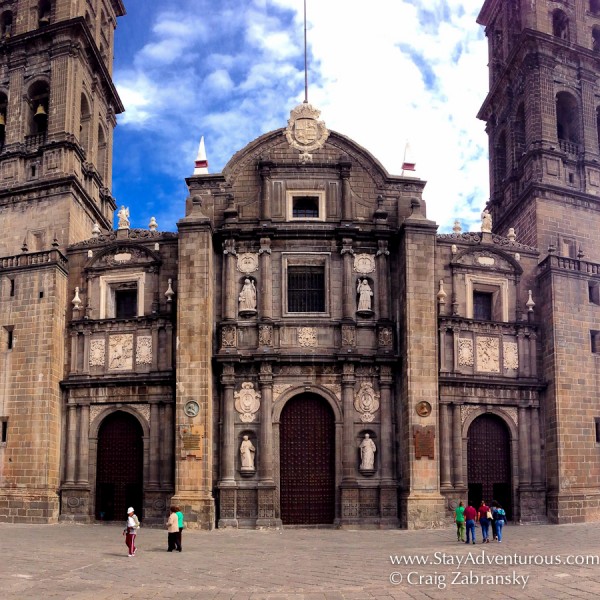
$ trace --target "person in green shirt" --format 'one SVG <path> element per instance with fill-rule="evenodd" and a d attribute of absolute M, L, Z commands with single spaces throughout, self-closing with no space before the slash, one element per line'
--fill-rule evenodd
<path fill-rule="evenodd" d="M 460 543 L 465 541 L 465 520 L 464 513 L 465 509 L 464 505 L 462 501 L 460 501 L 459 506 L 455 510 L 455 520 L 457 528 L 457 539 Z"/>
<path fill-rule="evenodd" d="M 175 507 L 178 520 L 178 527 L 179 529 L 175 544 L 176 549 L 180 552 L 182 551 L 182 531 L 184 527 L 184 516 L 179 507 Z"/>

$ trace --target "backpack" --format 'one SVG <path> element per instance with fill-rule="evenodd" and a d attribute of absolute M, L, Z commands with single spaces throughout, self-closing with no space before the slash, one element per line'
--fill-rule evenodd
<path fill-rule="evenodd" d="M 506 514 L 504 509 L 502 508 L 498 508 L 496 511 L 496 519 L 498 520 L 502 520 L 506 522 Z"/>

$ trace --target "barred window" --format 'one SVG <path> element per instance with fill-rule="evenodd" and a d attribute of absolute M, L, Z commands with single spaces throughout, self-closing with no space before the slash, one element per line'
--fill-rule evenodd
<path fill-rule="evenodd" d="M 492 305 L 493 295 L 492 293 L 475 291 L 473 294 L 473 318 L 479 320 L 492 320 Z"/>
<path fill-rule="evenodd" d="M 319 218 L 319 196 L 298 196 L 293 198 L 293 218 Z"/>
<path fill-rule="evenodd" d="M 135 318 L 137 315 L 137 305 L 138 293 L 136 284 L 131 284 L 127 286 L 122 286 L 126 289 L 114 289 L 115 305 L 115 315 L 117 319 L 128 318 Z"/>
<path fill-rule="evenodd" d="M 304 313 L 321 312 L 325 312 L 325 270 L 324 266 L 289 266 L 287 270 L 288 292 L 288 312 Z"/>

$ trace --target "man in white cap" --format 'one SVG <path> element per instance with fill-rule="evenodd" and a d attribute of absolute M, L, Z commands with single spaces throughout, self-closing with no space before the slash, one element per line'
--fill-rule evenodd
<path fill-rule="evenodd" d="M 135 556 L 136 549 L 135 542 L 136 535 L 140 525 L 138 517 L 135 515 L 133 507 L 129 507 L 127 510 L 127 518 L 126 527 L 123 533 L 126 537 L 125 542 L 128 548 L 128 556 L 131 557 Z"/>

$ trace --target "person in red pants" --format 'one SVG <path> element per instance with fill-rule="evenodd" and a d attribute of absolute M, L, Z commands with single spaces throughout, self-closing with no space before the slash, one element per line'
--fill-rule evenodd
<path fill-rule="evenodd" d="M 128 556 L 131 557 L 135 556 L 136 548 L 135 544 L 135 540 L 139 526 L 139 521 L 132 506 L 127 509 L 127 519 L 126 526 L 123 532 L 125 536 L 125 542 L 128 548 Z"/>

